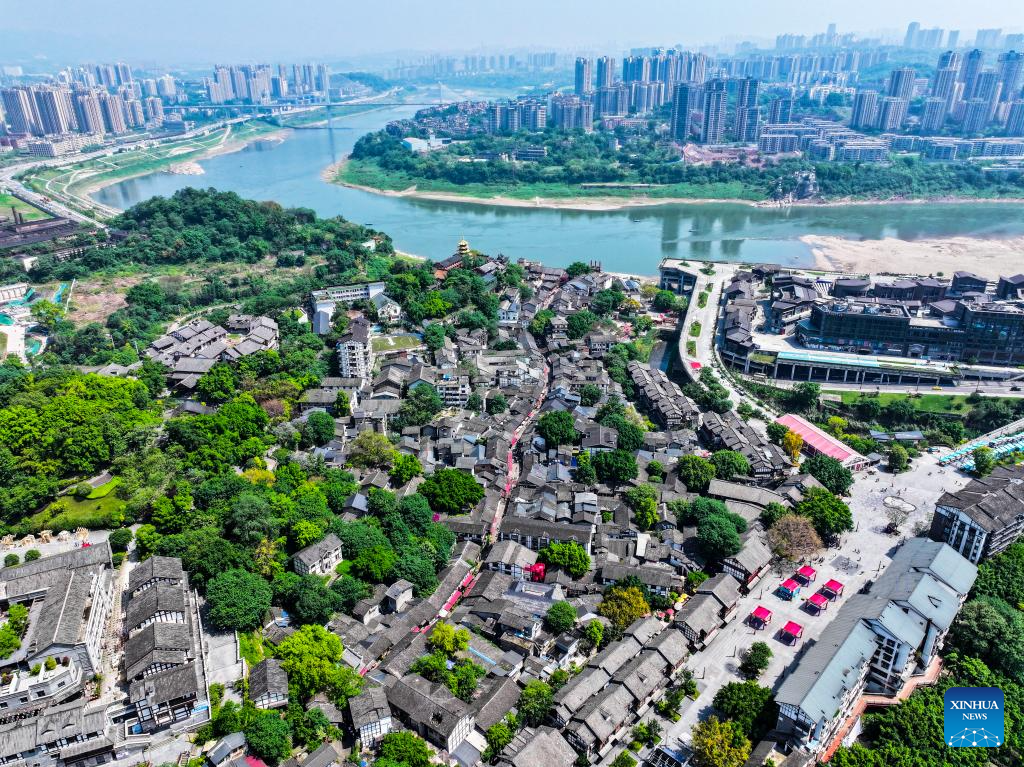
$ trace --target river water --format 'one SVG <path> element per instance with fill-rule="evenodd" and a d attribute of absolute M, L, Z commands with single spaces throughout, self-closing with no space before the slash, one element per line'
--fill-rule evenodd
<path fill-rule="evenodd" d="M 564 266 L 574 261 L 600 260 L 605 270 L 653 275 L 661 258 L 670 257 L 810 266 L 814 261 L 809 248 L 797 238 L 806 234 L 862 239 L 896 238 L 908 240 L 953 237 L 1007 237 L 1024 235 L 1024 205 L 1008 204 L 861 205 L 826 207 L 760 208 L 730 203 L 676 204 L 611 211 L 579 211 L 504 207 L 389 197 L 326 183 L 320 175 L 325 167 L 344 158 L 361 134 L 381 128 L 390 120 L 411 116 L 415 107 L 391 107 L 332 120 L 329 129 L 294 129 L 285 141 L 257 141 L 240 151 L 201 161 L 205 175 L 191 176 L 159 172 L 121 182 L 94 193 L 99 202 L 122 209 L 156 195 L 167 195 L 190 185 L 235 191 L 244 197 L 310 208 L 322 216 L 339 215 L 390 234 L 398 249 L 437 260 L 450 255 L 463 237 L 479 251 Z"/>

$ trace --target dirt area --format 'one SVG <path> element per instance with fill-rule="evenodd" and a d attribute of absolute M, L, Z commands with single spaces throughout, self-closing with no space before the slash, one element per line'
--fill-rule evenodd
<path fill-rule="evenodd" d="M 68 318 L 78 326 L 93 322 L 102 322 L 111 314 L 126 305 L 125 294 L 132 287 L 145 279 L 141 274 L 107 279 L 98 282 L 78 281 L 75 286 Z"/>

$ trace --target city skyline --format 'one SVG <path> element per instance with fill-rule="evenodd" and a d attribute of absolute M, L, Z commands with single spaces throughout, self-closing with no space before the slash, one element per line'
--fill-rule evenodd
<path fill-rule="evenodd" d="M 177 64 L 210 63 L 224 56 L 251 59 L 274 56 L 371 59 L 406 52 L 441 52 L 492 47 L 518 48 L 544 46 L 565 50 L 616 50 L 639 46 L 732 44 L 746 40 L 767 41 L 779 33 L 813 34 L 834 23 L 841 32 L 899 40 L 910 23 L 961 30 L 961 40 L 970 39 L 977 28 L 1006 26 L 1015 18 L 1010 0 L 980 0 L 968 7 L 935 8 L 922 0 L 901 3 L 897 16 L 883 0 L 867 0 L 852 7 L 821 7 L 796 0 L 783 0 L 767 8 L 749 3 L 743 9 L 683 8 L 678 3 L 658 0 L 646 6 L 644 15 L 622 14 L 618 6 L 606 0 L 586 4 L 589 23 L 580 24 L 576 2 L 554 5 L 524 0 L 515 15 L 481 13 L 479 5 L 459 0 L 445 2 L 444 13 L 403 0 L 390 3 L 385 17 L 373 7 L 345 7 L 322 0 L 304 0 L 290 5 L 287 15 L 265 2 L 241 3 L 231 0 L 211 6 L 194 0 L 178 2 L 173 13 L 163 8 L 145 8 L 119 0 L 103 0 L 75 5 L 43 0 L 33 14 L 7 18 L 0 34 L 0 50 L 21 61 L 60 62 L 72 59 L 120 57 L 139 63 L 161 60 Z M 597 23 L 599 19 L 615 17 L 614 24 Z M 658 18 L 657 33 L 652 33 L 651 18 Z M 272 12 L 274 24 L 265 23 Z"/>

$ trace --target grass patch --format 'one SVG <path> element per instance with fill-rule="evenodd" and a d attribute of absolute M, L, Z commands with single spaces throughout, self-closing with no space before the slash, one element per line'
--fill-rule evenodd
<path fill-rule="evenodd" d="M 696 343 L 693 341 L 686 341 L 686 352 L 688 356 L 692 357 L 696 357 Z"/>
<path fill-rule="evenodd" d="M 847 406 L 855 406 L 858 402 L 870 399 L 876 399 L 883 408 L 896 401 L 909 399 L 919 411 L 944 414 L 966 414 L 971 408 L 971 404 L 968 400 L 968 395 L 922 394 L 918 396 L 913 396 L 903 393 L 883 393 L 865 396 L 861 393 L 856 391 L 825 391 L 821 393 L 839 396 L 843 404 Z M 1012 398 L 993 398 L 985 397 L 986 400 L 999 400 L 1011 405 L 1016 401 Z"/>
<path fill-rule="evenodd" d="M 51 217 L 42 210 L 10 194 L 0 193 L 0 217 L 4 217 L 11 218 L 10 213 L 12 207 L 23 216 L 26 221 L 32 221 L 45 219 Z"/>
<path fill-rule="evenodd" d="M 241 656 L 251 668 L 263 660 L 265 656 L 263 642 L 262 632 L 258 629 L 251 632 L 238 632 L 239 650 Z"/>
<path fill-rule="evenodd" d="M 375 352 L 394 350 L 407 350 L 422 345 L 422 340 L 412 335 L 398 335 L 394 336 L 383 336 L 372 339 L 372 347 Z"/>
<path fill-rule="evenodd" d="M 689 330 L 689 335 L 695 338 L 700 336 L 702 331 L 702 326 L 699 321 L 695 321 L 690 325 Z"/>
<path fill-rule="evenodd" d="M 112 492 L 120 483 L 120 477 L 114 477 L 109 481 L 93 489 L 86 498 L 86 500 L 96 500 L 104 498 Z"/>
<path fill-rule="evenodd" d="M 25 531 L 34 533 L 47 529 L 55 531 L 66 530 L 73 531 L 80 527 L 91 529 L 115 528 L 119 526 L 124 518 L 123 501 L 108 491 L 103 497 L 78 500 L 71 496 L 64 496 L 54 502 L 47 508 L 25 519 L 21 526 Z"/>
<path fill-rule="evenodd" d="M 346 559 L 341 562 L 337 565 L 335 569 L 335 573 L 340 576 L 349 574 L 351 569 L 353 560 Z"/>
<path fill-rule="evenodd" d="M 698 296 L 698 307 L 702 309 L 707 306 L 709 294 L 706 292 L 701 292 Z"/>

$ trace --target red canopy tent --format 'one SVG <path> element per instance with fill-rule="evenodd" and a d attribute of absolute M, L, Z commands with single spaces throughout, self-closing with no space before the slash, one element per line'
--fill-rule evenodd
<path fill-rule="evenodd" d="M 750 618 L 753 622 L 759 623 L 763 625 L 769 623 L 772 617 L 772 611 L 762 606 L 758 605 L 751 613 Z"/>
<path fill-rule="evenodd" d="M 819 592 L 810 596 L 807 601 L 820 612 L 826 609 L 830 601 L 824 595 Z"/>
<path fill-rule="evenodd" d="M 845 586 L 836 580 L 830 579 L 823 585 L 822 590 L 831 593 L 833 599 L 837 596 L 841 595 Z"/>
<path fill-rule="evenodd" d="M 816 570 L 812 567 L 806 564 L 797 570 L 796 574 L 810 582 L 815 580 L 816 576 Z"/>
<path fill-rule="evenodd" d="M 798 639 L 802 637 L 803 627 L 799 624 L 789 620 L 782 629 L 782 633 L 792 636 L 794 639 Z"/>

